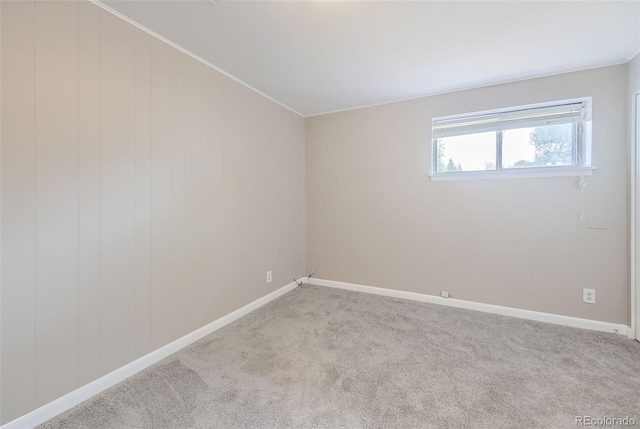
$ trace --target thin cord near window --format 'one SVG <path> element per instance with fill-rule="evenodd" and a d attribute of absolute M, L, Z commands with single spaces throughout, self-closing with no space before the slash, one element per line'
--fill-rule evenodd
<path fill-rule="evenodd" d="M 585 207 L 585 203 L 584 192 L 587 185 L 584 172 L 585 167 L 582 160 L 582 150 L 584 150 L 583 138 L 582 131 L 577 128 L 581 125 L 575 123 L 575 116 L 573 116 L 572 121 L 575 130 L 576 136 L 576 160 L 581 172 L 578 182 L 578 186 L 580 189 L 581 197 L 581 209 L 579 218 L 581 221 L 586 219 Z"/>
<path fill-rule="evenodd" d="M 581 210 L 580 217 L 579 215 L 580 220 L 585 220 L 586 216 L 585 212 L 585 208 L 584 189 L 586 188 L 587 184 L 585 178 L 584 173 L 583 171 L 578 181 L 578 186 L 580 187 L 581 195 Z"/>

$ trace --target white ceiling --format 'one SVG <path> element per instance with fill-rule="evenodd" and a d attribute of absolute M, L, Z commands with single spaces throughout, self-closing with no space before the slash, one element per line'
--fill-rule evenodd
<path fill-rule="evenodd" d="M 205 0 L 189 1 L 103 1 L 104 4 L 209 62 L 233 76 L 304 116 L 444 92 L 611 64 L 626 62 L 640 50 L 640 1 L 604 1 L 600 2 L 534 1 L 527 2 L 495 1 L 389 2 L 283 1 L 255 2 L 235 1 L 210 3 Z"/>

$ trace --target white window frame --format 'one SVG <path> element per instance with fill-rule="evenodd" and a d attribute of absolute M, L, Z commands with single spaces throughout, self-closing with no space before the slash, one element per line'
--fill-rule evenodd
<path fill-rule="evenodd" d="M 591 97 L 581 97 L 583 98 L 570 99 L 541 103 L 455 115 L 436 117 L 432 118 L 431 161 L 431 168 L 430 179 L 435 181 L 488 179 L 505 179 L 520 178 L 576 176 L 591 175 L 596 168 L 592 163 L 591 146 L 592 101 Z M 537 109 L 550 108 L 583 103 L 582 119 L 574 124 L 574 135 L 575 164 L 567 166 L 553 166 L 506 168 L 502 167 L 502 131 L 498 125 L 493 129 L 484 128 L 480 130 L 471 128 L 468 134 L 486 131 L 496 131 L 496 170 L 480 171 L 437 172 L 438 146 L 437 137 L 433 136 L 434 125 L 443 121 L 454 120 L 460 120 L 484 116 L 491 117 Z"/>

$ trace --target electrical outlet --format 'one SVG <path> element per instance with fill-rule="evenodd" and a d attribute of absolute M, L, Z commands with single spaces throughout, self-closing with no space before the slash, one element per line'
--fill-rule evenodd
<path fill-rule="evenodd" d="M 595 289 L 585 289 L 587 288 L 583 289 L 583 301 L 584 303 L 595 304 L 596 293 Z"/>
<path fill-rule="evenodd" d="M 441 294 L 441 296 L 445 298 L 449 298 L 449 294 L 448 291 L 442 291 Z"/>
<path fill-rule="evenodd" d="M 266 281 L 267 283 L 271 283 L 272 281 L 272 271 L 268 271 L 266 275 Z"/>

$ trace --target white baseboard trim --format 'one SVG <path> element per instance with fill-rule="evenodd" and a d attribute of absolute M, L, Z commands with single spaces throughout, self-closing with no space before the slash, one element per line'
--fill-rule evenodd
<path fill-rule="evenodd" d="M 292 290 L 298 285 L 293 282 L 234 311 L 188 334 L 97 379 L 29 413 L 3 425 L 0 429 L 22 429 L 33 428 L 62 413 L 116 384 L 217 330 Z M 304 280 L 299 278 L 299 282 Z"/>
<path fill-rule="evenodd" d="M 348 283 L 321 279 L 311 278 L 308 283 L 316 285 L 386 296 L 460 308 L 530 320 L 598 331 L 613 333 L 630 336 L 630 327 L 625 325 L 548 313 L 489 304 L 417 293 Z"/>

